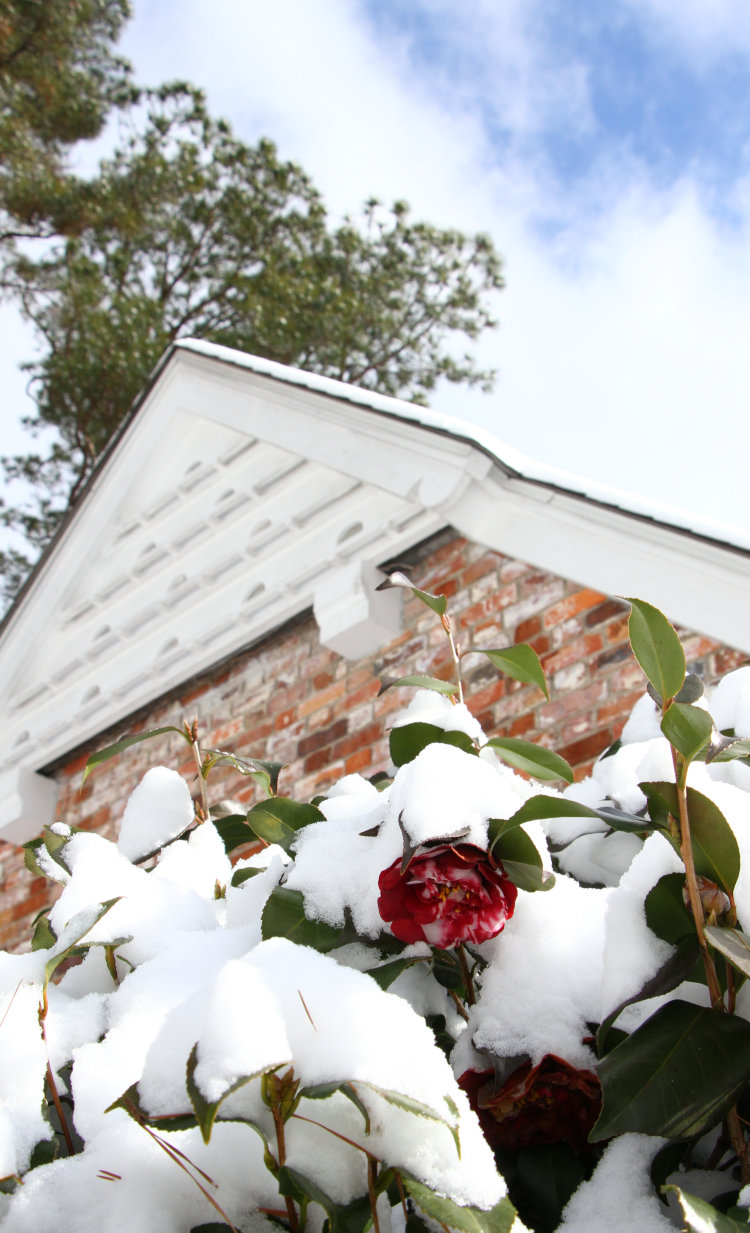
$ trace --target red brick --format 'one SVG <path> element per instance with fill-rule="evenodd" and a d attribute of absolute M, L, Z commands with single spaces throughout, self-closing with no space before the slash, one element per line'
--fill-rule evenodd
<path fill-rule="evenodd" d="M 348 724 L 346 719 L 340 719 L 329 727 L 315 732 L 309 736 L 299 741 L 298 746 L 299 756 L 304 757 L 308 754 L 325 747 L 330 746 L 346 734 L 348 730 Z"/>
<path fill-rule="evenodd" d="M 527 642 L 532 638 L 540 634 L 542 629 L 542 623 L 540 615 L 536 615 L 518 624 L 514 635 L 516 642 Z"/>
<path fill-rule="evenodd" d="M 590 608 L 601 603 L 606 597 L 597 591 L 586 589 L 582 589 L 548 608 L 544 614 L 544 620 L 545 626 L 549 627 Z"/>
<path fill-rule="evenodd" d="M 502 611 L 517 600 L 517 591 L 515 585 L 511 584 L 489 596 L 463 611 L 461 615 L 461 628 L 464 630 L 482 621 L 486 623 L 487 619 Z"/>
<path fill-rule="evenodd" d="M 363 747 L 371 746 L 382 734 L 382 727 L 380 723 L 374 723 L 368 727 L 348 735 L 334 744 L 331 752 L 334 759 L 345 758 Z"/>
<path fill-rule="evenodd" d="M 594 759 L 610 745 L 614 738 L 612 729 L 608 728 L 596 732 L 562 747 L 556 751 L 566 759 L 571 766 L 576 766 L 585 761 Z"/>
<path fill-rule="evenodd" d="M 345 761 L 345 770 L 346 774 L 360 773 L 370 766 L 372 762 L 372 751 L 369 749 L 362 749 L 349 756 Z"/>
<path fill-rule="evenodd" d="M 721 676 L 748 663 L 748 656 L 742 652 L 728 648 L 721 648 L 715 652 L 714 657 L 716 675 Z"/>
<path fill-rule="evenodd" d="M 467 588 L 474 582 L 497 570 L 501 559 L 494 554 L 490 554 L 482 557 L 465 568 L 460 577 L 460 583 L 462 588 Z"/>
<path fill-rule="evenodd" d="M 545 673 L 551 674 L 563 668 L 587 658 L 603 648 L 603 637 L 599 634 L 588 634 L 578 639 L 557 651 L 543 658 L 542 663 Z"/>
<path fill-rule="evenodd" d="M 624 614 L 624 621 L 626 626 L 629 609 L 628 604 L 616 599 L 606 599 L 604 602 L 589 610 L 586 615 L 586 625 L 590 627 L 607 622 Z"/>
<path fill-rule="evenodd" d="M 342 697 L 346 691 L 346 684 L 344 680 L 340 680 L 323 690 L 316 691 L 309 697 L 300 702 L 298 709 L 298 718 L 303 718 L 320 708 Z"/>

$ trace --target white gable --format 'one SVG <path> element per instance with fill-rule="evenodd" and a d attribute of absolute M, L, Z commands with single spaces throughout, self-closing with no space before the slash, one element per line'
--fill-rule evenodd
<path fill-rule="evenodd" d="M 4 705 L 0 728 L 1 835 L 17 841 L 40 829 L 37 770 L 170 689 L 253 642 L 312 605 L 323 643 L 352 658 L 370 654 L 398 632 L 399 592 L 374 593 L 378 566 L 448 524 L 481 543 L 612 594 L 637 594 L 667 609 L 673 618 L 738 647 L 750 649 L 746 615 L 750 593 L 747 544 L 686 532 L 671 511 L 626 508 L 626 499 L 605 489 L 574 492 L 577 481 L 525 462 L 488 438 L 423 409 L 204 343 L 185 343 L 171 349 L 142 403 L 101 464 L 79 505 L 6 620 L 0 640 L 0 683 Z"/>

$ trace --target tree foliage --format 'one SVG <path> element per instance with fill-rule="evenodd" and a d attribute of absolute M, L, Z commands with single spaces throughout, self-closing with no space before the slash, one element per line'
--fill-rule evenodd
<path fill-rule="evenodd" d="M 4 237 L 48 234 L 69 229 L 69 209 L 72 184 L 66 171 L 65 154 L 72 143 L 98 135 L 112 106 L 133 96 L 127 63 L 113 55 L 112 46 L 130 12 L 129 0 L 65 0 L 64 4 L 43 0 L 0 0 L 0 204 Z"/>
<path fill-rule="evenodd" d="M 40 362 L 28 365 L 38 413 L 27 423 L 32 430 L 52 425 L 60 435 L 53 452 L 4 460 L 7 477 L 27 479 L 36 493 L 34 508 L 4 509 L 2 518 L 38 548 L 47 542 L 61 514 L 72 504 L 101 452 L 167 346 L 180 337 L 195 336 L 390 394 L 422 401 L 440 378 L 488 387 L 493 374 L 478 369 L 470 356 L 455 354 L 455 335 L 474 337 L 493 323 L 486 296 L 502 286 L 500 261 L 490 239 L 410 221 L 407 205 L 397 202 L 389 211 L 371 199 L 360 217 L 332 225 L 318 192 L 299 165 L 281 160 L 271 141 L 248 145 L 234 135 L 228 124 L 210 117 L 200 92 L 181 83 L 143 94 L 122 112 L 123 143 L 92 180 L 65 183 L 66 234 L 40 255 L 16 248 L 6 261 L 5 280 L 47 348 Z"/>

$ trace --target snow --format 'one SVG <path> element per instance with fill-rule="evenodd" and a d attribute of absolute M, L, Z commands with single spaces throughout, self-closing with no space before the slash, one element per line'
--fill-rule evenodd
<path fill-rule="evenodd" d="M 608 1146 L 591 1179 L 580 1187 L 567 1204 L 561 1229 L 567 1233 L 610 1233 L 674 1233 L 675 1227 L 665 1214 L 665 1209 L 651 1187 L 649 1172 L 651 1161 L 665 1140 L 642 1135 L 627 1134 L 615 1140 Z"/>
<path fill-rule="evenodd" d="M 404 711 L 395 719 L 393 726 L 398 727 L 414 723 L 427 723 L 448 731 L 463 732 L 479 745 L 485 744 L 486 737 L 479 723 L 464 703 L 452 703 L 449 699 L 433 690 L 418 690 Z"/>
<path fill-rule="evenodd" d="M 157 765 L 149 770 L 128 801 L 122 821 L 118 843 L 119 850 L 131 860 L 135 861 L 152 852 L 183 832 L 193 820 L 194 810 L 189 790 L 183 778 L 176 771 Z"/>
<path fill-rule="evenodd" d="M 432 971 L 427 944 L 404 948 L 399 955 L 416 959 L 384 992 L 367 972 L 394 957 L 380 950 L 388 930 L 377 909 L 379 874 L 413 846 L 454 839 L 485 846 L 489 818 L 508 818 L 537 789 L 500 762 L 437 743 L 426 748 L 381 793 L 359 775 L 346 775 L 320 804 L 324 818 L 299 832 L 291 854 L 273 845 L 236 865 L 255 874 L 237 886 L 217 830 L 208 822 L 177 839 L 193 816 L 187 787 L 163 767 L 146 775 L 126 807 L 125 843 L 57 827 L 70 873 L 49 915 L 58 940 L 49 951 L 0 956 L 0 1176 L 24 1173 L 24 1185 L 0 1201 L 1 1233 L 165 1233 L 183 1233 L 218 1216 L 194 1181 L 198 1179 L 243 1233 L 269 1228 L 260 1208 L 283 1204 L 264 1159 L 263 1135 L 276 1151 L 274 1120 L 262 1097 L 261 1073 L 293 1074 L 303 1096 L 286 1128 L 287 1161 L 343 1205 L 367 1193 L 366 1151 L 459 1202 L 490 1208 L 506 1191 L 456 1074 L 528 1057 L 534 1065 L 549 1052 L 586 1071 L 596 1066 L 590 1028 L 643 986 L 673 951 L 647 927 L 643 900 L 662 875 L 681 870 L 680 859 L 664 836 L 618 833 L 597 819 L 562 818 L 524 826 L 549 869 L 555 849 L 562 871 L 546 893 L 519 892 L 515 912 L 500 935 L 475 949 L 487 966 L 475 975 L 477 999 L 465 1020 Z M 591 1178 L 571 1197 L 560 1228 L 567 1233 L 662 1233 L 675 1226 L 654 1193 L 648 1169 L 661 1140 L 627 1134 L 608 1144 Z M 589 779 L 553 797 L 640 809 L 639 778 L 671 778 L 668 745 L 655 728 L 651 702 L 637 703 L 620 751 L 596 764 Z M 261 921 L 266 900 L 279 884 L 301 891 L 308 916 L 340 927 L 350 920 L 360 937 L 326 955 L 284 937 L 262 938 Z M 154 1117 L 191 1113 L 186 1071 L 193 1056 L 193 1082 L 204 1100 L 221 1106 L 218 1119 L 207 1145 L 196 1127 L 159 1134 L 212 1180 L 186 1173 L 124 1110 L 107 1108 L 135 1083 L 141 1107 Z M 750 834 L 747 790 L 731 777 L 734 767 L 694 765 L 689 783 L 715 800 L 737 837 L 742 862 L 736 895 L 739 923 L 750 930 Z M 70 1086 L 83 1152 L 28 1170 L 32 1149 L 53 1134 L 41 1113 L 48 1052 L 55 1074 L 72 1061 Z M 483 739 L 459 708 L 436 695 L 417 694 L 398 721 L 435 723 Z M 750 670 L 740 670 L 716 689 L 722 725 L 750 732 Z M 86 957 L 47 989 L 46 1045 L 38 1023 L 47 963 L 80 941 Z M 677 991 L 624 1011 L 617 1023 L 629 1031 L 671 996 L 706 1005 L 705 987 L 684 983 Z M 455 1043 L 449 1063 L 424 1020 L 441 1014 Z M 348 1084 L 370 1119 L 340 1090 L 319 1099 L 303 1091 L 321 1084 Z M 383 1233 L 398 1233 L 404 1222 L 380 1200 Z M 132 863 L 160 842 L 166 845 L 150 871 Z M 738 996 L 737 1013 L 750 1019 L 748 986 Z M 310 1233 L 320 1233 L 323 1212 L 313 1203 Z M 116 982 L 106 962 L 105 945 L 116 951 Z M 393 1102 L 391 1093 L 415 1104 L 416 1113 Z"/>

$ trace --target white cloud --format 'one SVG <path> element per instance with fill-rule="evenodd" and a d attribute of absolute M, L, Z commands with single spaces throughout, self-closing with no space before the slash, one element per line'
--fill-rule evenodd
<path fill-rule="evenodd" d="M 354 212 L 367 196 L 410 200 L 415 215 L 440 224 L 489 231 L 506 259 L 507 289 L 498 301 L 501 330 L 479 344 L 481 363 L 501 370 L 494 397 L 448 387 L 434 400 L 439 408 L 480 423 L 512 445 L 550 463 L 726 521 L 750 522 L 743 453 L 732 444 L 746 438 L 750 319 L 750 180 L 738 181 L 729 198 L 735 225 L 731 232 L 710 215 L 688 173 L 670 192 L 654 190 L 636 152 L 627 160 L 612 146 L 586 179 L 564 184 L 551 174 L 543 146 L 529 136 L 566 125 L 581 136 L 592 123 L 586 64 L 563 61 L 550 42 L 543 0 L 479 0 L 468 7 L 453 0 L 421 0 L 422 10 L 441 25 L 461 56 L 420 67 L 413 33 L 392 31 L 376 40 L 363 0 L 212 0 L 136 0 L 136 16 L 123 45 L 144 82 L 182 76 L 206 86 L 212 111 L 227 114 L 246 141 L 267 133 L 308 171 L 335 213 Z M 679 11 L 697 27 L 708 9 L 739 15 L 731 0 L 689 0 Z M 624 0 L 645 20 L 667 22 L 668 0 Z M 511 126 L 511 142 L 500 158 L 489 134 L 493 123 Z M 724 19 L 713 18 L 712 30 L 722 32 Z M 467 71 L 456 77 L 454 60 Z M 552 223 L 542 239 L 541 222 Z"/>

